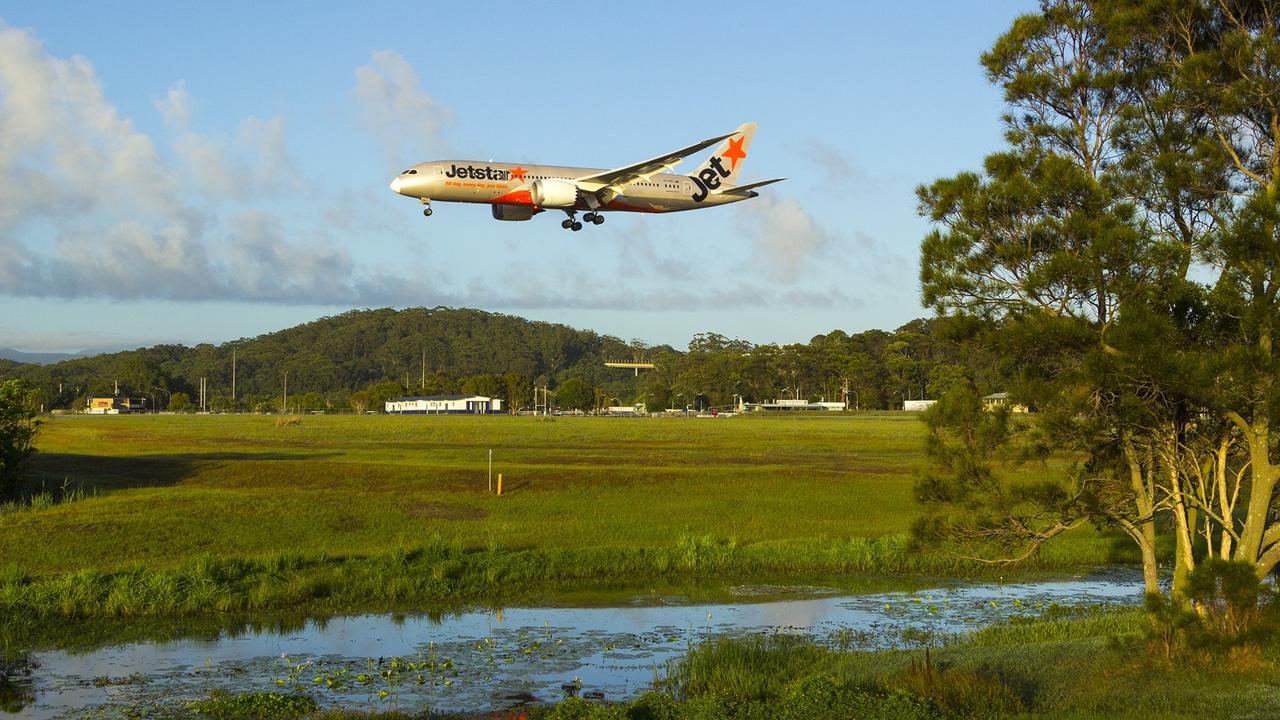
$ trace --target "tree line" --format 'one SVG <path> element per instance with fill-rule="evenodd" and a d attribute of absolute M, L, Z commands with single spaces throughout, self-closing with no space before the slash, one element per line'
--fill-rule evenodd
<path fill-rule="evenodd" d="M 378 412 L 389 397 L 462 393 L 501 398 L 511 410 L 533 406 L 535 388 L 547 388 L 553 405 L 582 410 L 643 403 L 650 409 L 727 407 L 737 403 L 789 398 L 848 402 L 851 408 L 878 409 L 901 407 L 904 400 L 932 398 L 955 376 L 978 377 L 986 388 L 1000 389 L 998 365 L 953 343 L 935 321 L 916 320 L 894 331 L 871 330 L 854 334 L 836 330 L 803 343 L 758 345 L 710 332 L 695 335 L 684 350 L 471 309 L 357 310 L 262 336 L 215 345 L 164 345 L 43 365 L 4 363 L 0 377 L 22 378 L 37 389 L 44 408 L 83 409 L 88 398 L 106 396 L 141 397 L 156 409 L 191 410 L 199 401 L 200 378 L 205 378 L 207 410 L 272 412 L 287 411 Z M 651 371 L 607 368 L 605 361 L 647 361 L 656 367 Z"/>

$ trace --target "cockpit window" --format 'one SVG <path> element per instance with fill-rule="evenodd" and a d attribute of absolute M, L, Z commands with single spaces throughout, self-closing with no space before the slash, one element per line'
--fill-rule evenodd
<path fill-rule="evenodd" d="M 410 169 L 405 171 L 401 174 L 406 175 L 412 175 L 417 174 L 418 171 L 415 169 Z"/>

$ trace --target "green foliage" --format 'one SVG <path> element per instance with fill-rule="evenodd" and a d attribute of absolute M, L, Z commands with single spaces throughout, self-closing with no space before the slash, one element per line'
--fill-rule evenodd
<path fill-rule="evenodd" d="M 1015 420 L 1007 405 L 987 407 L 970 384 L 959 381 L 922 417 L 928 429 L 925 449 L 929 464 L 916 475 L 914 491 L 925 512 L 912 528 L 915 538 L 926 545 L 944 545 L 970 556 L 1025 557 L 1047 539 L 1063 529 L 1062 517 L 1069 516 L 1071 495 L 1055 478 L 1016 480 L 1014 470 L 1027 459 L 1045 460 L 1047 450 L 1032 423 L 1024 419 Z"/>
<path fill-rule="evenodd" d="M 1044 410 L 1054 445 L 1080 462 L 1051 482 L 1024 496 L 1026 511 L 1041 520 L 1032 537 L 1081 520 L 1123 529 L 1141 550 L 1148 590 L 1157 590 L 1155 560 L 1157 523 L 1176 532 L 1175 590 L 1194 564 L 1200 522 L 1211 553 L 1229 552 L 1264 575 L 1280 561 L 1279 525 L 1269 516 L 1280 487 L 1270 458 L 1272 417 L 1280 405 L 1280 331 L 1276 268 L 1280 265 L 1280 166 L 1274 161 L 1280 126 L 1274 95 L 1280 88 L 1280 48 L 1274 4 L 1215 2 L 1136 3 L 1041 0 L 1037 11 L 1017 19 L 981 59 L 991 81 L 1003 89 L 1008 110 L 1003 119 L 1007 148 L 987 157 L 980 172 L 968 172 L 919 187 L 920 211 L 937 226 L 921 243 L 923 301 L 941 314 L 968 317 L 987 326 L 988 343 L 1010 359 L 1015 396 Z M 1004 529 L 985 522 L 976 528 L 984 535 L 1023 531 L 1025 513 L 1003 507 Z M 1237 503 L 1223 487 L 1234 472 L 1254 490 Z M 1184 500 L 1214 498 L 1204 513 Z"/>
<path fill-rule="evenodd" d="M 890 687 L 911 696 L 927 699 L 939 716 L 951 718 L 997 718 L 1013 716 L 1023 709 L 1019 698 L 997 678 L 982 675 L 971 670 L 938 668 L 934 663 L 930 652 L 927 648 L 920 662 L 913 660 L 909 671 L 886 682 Z"/>
<path fill-rule="evenodd" d="M 590 410 L 594 408 L 595 398 L 592 389 L 580 378 L 575 377 L 567 380 L 555 389 L 555 399 L 560 408 L 576 410 Z"/>
<path fill-rule="evenodd" d="M 36 451 L 34 443 L 40 424 L 38 391 L 19 379 L 0 381 L 0 500 L 16 495 L 20 479 L 29 459 Z"/>
<path fill-rule="evenodd" d="M 677 664 L 670 675 L 676 696 L 686 698 L 702 695 L 712 695 L 734 702 L 772 700 L 781 697 L 788 686 L 798 678 L 813 674 L 831 661 L 832 653 L 800 638 L 782 635 L 778 636 L 753 636 L 737 639 L 719 638 L 695 646 Z"/>
<path fill-rule="evenodd" d="M 997 679 L 964 670 L 941 670 L 932 664 L 926 652 L 924 665 L 914 663 L 906 672 L 879 677 L 872 682 L 857 684 L 832 669 L 839 667 L 844 656 L 800 638 L 786 636 L 754 637 L 732 639 L 720 638 L 695 646 L 675 667 L 671 675 L 677 696 L 685 700 L 709 697 L 717 699 L 728 717 L 784 718 L 798 720 L 823 716 L 833 711 L 856 718 L 992 718 L 1012 716 L 1022 708 L 1019 699 Z"/>
<path fill-rule="evenodd" d="M 730 407 L 737 397 L 753 402 L 793 396 L 838 401 L 847 381 L 851 406 L 861 409 L 882 409 L 939 392 L 949 371 L 934 368 L 959 368 L 987 391 L 1002 389 L 995 362 L 978 348 L 957 349 L 935 335 L 936 320 L 916 320 L 892 332 L 873 330 L 852 335 L 836 330 L 803 343 L 757 346 L 708 332 L 693 339 L 687 353 L 570 328 L 474 310 L 441 308 L 355 311 L 259 337 L 218 346 L 161 346 L 46 365 L 0 364 L 0 375 L 25 378 L 40 389 L 42 401 L 49 407 L 71 407 L 77 398 L 113 390 L 113 381 L 120 380 L 122 392 L 144 395 L 172 391 L 195 395 L 201 377 L 208 377 L 212 408 L 272 412 L 280 410 L 281 372 L 289 371 L 290 401 L 305 410 L 321 408 L 312 392 L 324 395 L 323 409 L 379 409 L 378 400 L 357 393 L 382 381 L 400 384 L 405 393 L 421 395 L 471 392 L 505 399 L 513 410 L 532 405 L 532 385 L 557 385 L 577 376 L 606 402 L 644 402 L 655 411 L 669 407 L 678 394 L 692 407 Z M 605 368 L 605 360 L 652 360 L 658 369 L 637 376 L 627 370 Z M 237 404 L 230 403 L 233 353 L 236 358 Z"/>
<path fill-rule="evenodd" d="M 1210 557 L 1201 561 L 1189 578 L 1186 590 L 1187 597 L 1200 612 L 1200 616 L 1211 633 L 1230 642 L 1246 640 L 1276 602 L 1275 589 L 1260 580 L 1252 563 L 1222 560 Z"/>
<path fill-rule="evenodd" d="M 167 407 L 168 411 L 183 412 L 188 411 L 193 408 L 193 404 L 188 394 L 184 392 L 174 392 L 170 397 Z"/>
<path fill-rule="evenodd" d="M 212 718 L 267 720 L 284 720 L 307 717 L 319 710 L 319 705 L 314 699 L 306 695 L 293 693 L 254 693 L 234 694 L 215 689 L 207 698 L 189 703 L 187 708 L 201 716 Z"/>
<path fill-rule="evenodd" d="M 1156 594 L 1149 594 L 1145 605 L 1150 621 L 1149 641 L 1153 649 L 1166 660 L 1184 659 L 1188 650 L 1224 654 L 1236 648 L 1273 643 L 1280 631 L 1280 605 L 1277 601 L 1275 590 L 1260 579 L 1253 564 L 1210 557 L 1202 560 L 1187 579 L 1184 597 L 1165 598 Z"/>
<path fill-rule="evenodd" d="M 392 398 L 406 395 L 404 387 L 395 381 L 385 381 L 376 383 L 365 388 L 364 393 L 368 402 L 368 409 L 382 412 L 385 408 L 386 402 Z"/>
<path fill-rule="evenodd" d="M 506 385 L 501 376 L 494 374 L 480 374 L 466 379 L 461 386 L 461 392 L 467 394 L 506 399 Z"/>

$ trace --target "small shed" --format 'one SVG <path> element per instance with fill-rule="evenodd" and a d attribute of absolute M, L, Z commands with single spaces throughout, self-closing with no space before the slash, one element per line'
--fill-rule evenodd
<path fill-rule="evenodd" d="M 86 411 L 90 414 L 126 414 L 146 411 L 146 402 L 144 398 L 113 397 L 93 397 L 89 399 Z"/>
<path fill-rule="evenodd" d="M 997 407 L 1008 406 L 1011 412 L 1018 413 L 1024 413 L 1028 412 L 1027 406 L 1020 404 L 1011 404 L 1008 392 L 998 392 L 987 395 L 982 398 L 985 409 L 993 409 Z"/>

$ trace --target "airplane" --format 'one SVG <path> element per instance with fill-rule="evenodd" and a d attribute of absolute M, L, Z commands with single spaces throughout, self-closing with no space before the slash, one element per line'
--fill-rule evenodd
<path fill-rule="evenodd" d="M 759 196 L 755 189 L 786 179 L 777 178 L 740 185 L 735 184 L 756 129 L 756 123 L 745 123 L 732 133 L 710 138 L 649 160 L 611 170 L 558 166 L 451 160 L 431 161 L 417 164 L 399 174 L 389 185 L 395 193 L 419 199 L 425 216 L 432 216 L 431 200 L 490 204 L 495 220 L 524 221 L 546 210 L 561 210 L 568 216 L 560 225 L 575 232 L 583 229 L 583 223 L 603 224 L 605 211 L 660 213 L 684 211 L 736 202 Z M 685 158 L 720 142 L 710 157 L 691 175 L 668 173 Z M 585 210 L 580 222 L 575 215 Z"/>

